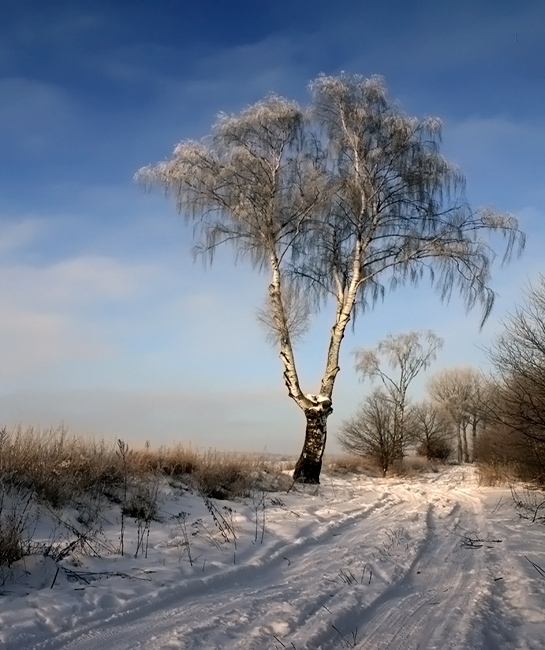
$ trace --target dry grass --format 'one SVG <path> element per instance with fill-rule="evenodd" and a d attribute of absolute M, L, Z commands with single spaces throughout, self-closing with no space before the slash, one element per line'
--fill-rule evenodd
<path fill-rule="evenodd" d="M 251 454 L 224 453 L 213 450 L 200 452 L 190 447 L 177 446 L 152 449 L 148 443 L 141 449 L 132 449 L 120 439 L 115 443 L 74 436 L 62 426 L 55 429 L 20 428 L 0 430 L 0 568 L 9 566 L 32 550 L 32 522 L 41 510 L 51 513 L 60 512 L 67 506 L 75 509 L 81 538 L 87 543 L 100 528 L 101 514 L 109 502 L 118 504 L 121 512 L 120 552 L 123 553 L 124 517 L 134 518 L 146 529 L 159 515 L 161 492 L 167 483 L 176 488 L 195 491 L 207 499 L 230 499 L 250 496 L 256 493 L 289 488 L 291 480 L 283 471 L 282 461 Z"/>
<path fill-rule="evenodd" d="M 431 461 L 424 457 L 420 456 L 407 455 L 399 462 L 394 463 L 388 475 L 393 476 L 407 478 L 413 478 L 425 472 L 437 472 L 437 467 L 440 463 L 437 461 Z"/>
<path fill-rule="evenodd" d="M 477 465 L 482 485 L 496 485 L 520 481 L 534 483 L 538 485 L 545 485 L 545 442 L 532 439 L 518 432 L 496 427 L 488 429 L 482 433 L 478 440 L 476 450 Z"/>
<path fill-rule="evenodd" d="M 200 452 L 190 447 L 176 446 L 153 449 L 147 444 L 143 449 L 131 449 L 119 440 L 117 444 L 72 435 L 62 426 L 55 429 L 40 430 L 32 427 L 25 429 L 18 427 L 11 431 L 4 429 L 0 431 L 0 480 L 7 485 L 14 485 L 31 493 L 38 499 L 56 508 L 68 503 L 79 496 L 98 491 L 115 500 L 120 498 L 120 491 L 129 479 L 140 484 L 143 478 L 161 475 L 211 497 L 222 499 L 247 496 L 255 489 L 281 489 L 285 480 L 281 463 L 257 455 L 219 452 L 214 450 Z"/>
<path fill-rule="evenodd" d="M 56 429 L 39 430 L 32 427 L 25 429 L 18 427 L 11 431 L 4 429 L 0 432 L 0 480 L 9 485 L 16 485 L 20 488 L 32 493 L 39 499 L 56 508 L 69 501 L 72 496 L 89 491 L 98 486 L 104 487 L 115 485 L 120 479 L 120 468 L 115 455 L 114 446 L 92 440 L 78 438 L 69 434 L 63 426 Z"/>
<path fill-rule="evenodd" d="M 0 480 L 0 568 L 4 566 L 8 567 L 28 553 L 32 510 L 30 495 L 23 493 L 18 489 L 5 485 Z M 3 583 L 3 577 L 0 573 L 0 587 Z"/>
<path fill-rule="evenodd" d="M 520 472 L 517 463 L 505 461 L 479 461 L 477 466 L 479 485 L 484 486 L 494 486 L 512 484 L 520 481 Z"/>
<path fill-rule="evenodd" d="M 378 467 L 374 459 L 366 456 L 353 455 L 347 454 L 341 454 L 339 455 L 325 456 L 322 468 L 335 475 L 342 476 L 353 474 L 365 474 L 366 476 L 377 477 L 382 476 L 382 473 Z"/>

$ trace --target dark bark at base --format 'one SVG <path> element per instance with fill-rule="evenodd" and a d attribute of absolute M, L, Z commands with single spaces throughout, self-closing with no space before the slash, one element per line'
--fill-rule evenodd
<path fill-rule="evenodd" d="M 327 430 L 326 426 L 327 418 L 332 411 L 330 404 L 325 404 L 304 411 L 307 421 L 304 445 L 300 456 L 296 464 L 293 477 L 296 482 L 311 484 L 319 484 L 319 480 L 322 466 L 322 459 L 325 447 L 327 435 Z"/>

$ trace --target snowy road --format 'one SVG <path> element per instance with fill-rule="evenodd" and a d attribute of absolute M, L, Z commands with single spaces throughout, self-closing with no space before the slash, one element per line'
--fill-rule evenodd
<path fill-rule="evenodd" d="M 73 624 L 35 643 L 14 639 L 6 646 L 11 650 L 134 650 L 261 649 L 286 648 L 310 650 L 357 647 L 376 650 L 542 649 L 543 611 L 545 585 L 523 564 L 523 525 L 505 508 L 497 507 L 500 491 L 478 489 L 471 470 L 455 470 L 410 481 L 365 479 L 362 484 L 337 480 L 322 489 L 321 496 L 289 495 L 290 502 L 268 513 L 270 521 L 264 544 L 251 543 L 232 556 L 235 563 L 209 575 L 196 573 L 177 584 L 143 593 L 103 616 L 75 616 Z M 292 537 L 280 534 L 286 527 L 295 530 Z M 544 538 L 543 526 L 529 531 Z M 515 547 L 506 539 L 519 532 Z"/>

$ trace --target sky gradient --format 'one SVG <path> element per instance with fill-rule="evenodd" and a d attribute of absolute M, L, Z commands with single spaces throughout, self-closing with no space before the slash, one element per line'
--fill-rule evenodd
<path fill-rule="evenodd" d="M 0 27 L 0 357 L 4 371 L 0 379 L 0 424 L 54 426 L 63 421 L 73 431 L 154 444 L 191 443 L 196 447 L 296 453 L 302 445 L 304 418 L 285 393 L 277 352 L 268 345 L 254 314 L 264 299 L 268 279 L 244 264 L 234 265 L 231 250 L 220 252 L 210 270 L 192 260 L 192 232 L 160 192 L 146 193 L 131 180 L 139 167 L 167 158 L 179 140 L 206 136 L 219 112 L 237 112 L 272 91 L 306 104 L 308 82 L 321 73 L 383 74 L 390 93 L 410 115 L 436 115 L 444 121 L 443 151 L 467 176 L 467 196 L 474 206 L 489 205 L 517 216 L 529 239 L 524 256 L 503 269 L 494 264 L 492 286 L 498 294 L 495 309 L 481 332 L 479 311 L 467 313 L 455 297 L 447 307 L 426 287 L 398 290 L 360 319 L 344 341 L 330 429 L 332 440 L 339 422 L 353 413 L 369 386 L 358 383 L 351 354 L 356 346 L 374 346 L 384 334 L 432 328 L 446 343 L 428 375 L 446 366 L 472 364 L 487 370 L 485 348 L 522 297 L 523 288 L 542 272 L 545 235 L 545 4 L 540 0 L 431 2 L 382 2 L 298 0 L 212 2 L 86 1 L 5 0 L 2 5 Z M 326 306 L 295 353 L 304 391 L 316 393 L 323 368 L 332 313 Z M 414 395 L 421 394 L 425 378 L 420 378 Z"/>

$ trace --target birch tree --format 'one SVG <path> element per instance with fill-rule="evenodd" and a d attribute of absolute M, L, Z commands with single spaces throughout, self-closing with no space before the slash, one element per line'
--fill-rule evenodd
<path fill-rule="evenodd" d="M 471 395 L 468 406 L 468 417 L 471 430 L 473 462 L 476 460 L 476 453 L 478 446 L 478 435 L 484 431 L 490 418 L 490 397 L 492 385 L 491 381 L 487 378 L 479 371 L 475 371 L 470 378 L 472 384 L 471 391 Z"/>
<path fill-rule="evenodd" d="M 470 457 L 467 433 L 467 428 L 471 423 L 472 431 L 473 450 L 475 450 L 478 424 L 483 420 L 485 412 L 484 397 L 484 379 L 479 371 L 470 366 L 445 369 L 431 377 L 428 383 L 428 391 L 432 399 L 444 412 L 450 419 L 456 430 L 458 462 L 470 462 Z"/>
<path fill-rule="evenodd" d="M 372 305 L 387 290 L 408 281 L 416 284 L 426 275 L 444 300 L 458 289 L 468 309 L 480 304 L 484 321 L 493 305 L 494 294 L 490 286 L 490 265 L 494 255 L 488 236 L 495 231 L 505 236 L 504 259 L 508 259 L 515 244 L 523 245 L 523 237 L 514 218 L 487 210 L 473 211 L 463 197 L 464 176 L 439 154 L 441 127 L 440 120 L 407 117 L 395 103 L 389 102 L 382 79 L 344 75 L 322 76 L 310 84 L 311 102 L 306 110 L 289 100 L 272 95 L 235 115 L 220 114 L 210 136 L 201 141 L 182 141 L 175 149 L 171 159 L 139 170 L 137 180 L 149 186 L 157 186 L 173 197 L 178 211 L 194 225 L 198 251 L 211 257 L 218 246 L 226 243 L 269 276 L 267 319 L 277 342 L 288 394 L 306 416 L 304 445 L 293 475 L 297 481 L 319 483 L 328 417 L 332 411 L 334 385 L 339 369 L 339 354 L 346 327 L 356 313 Z M 324 370 L 316 392 L 305 392 L 299 382 L 293 345 L 294 323 L 301 329 L 301 313 L 310 315 L 322 307 L 332 307 L 332 322 Z"/>
<path fill-rule="evenodd" d="M 443 340 L 430 330 L 426 332 L 410 332 L 397 335 L 390 334 L 378 343 L 377 348 L 358 348 L 355 353 L 355 367 L 362 380 L 368 378 L 372 381 L 379 378 L 393 406 L 393 424 L 395 431 L 394 439 L 399 442 L 398 457 L 402 457 L 405 444 L 406 432 L 406 412 L 408 401 L 408 390 L 410 385 L 419 373 L 427 368 L 435 358 L 438 351 L 443 346 Z"/>

